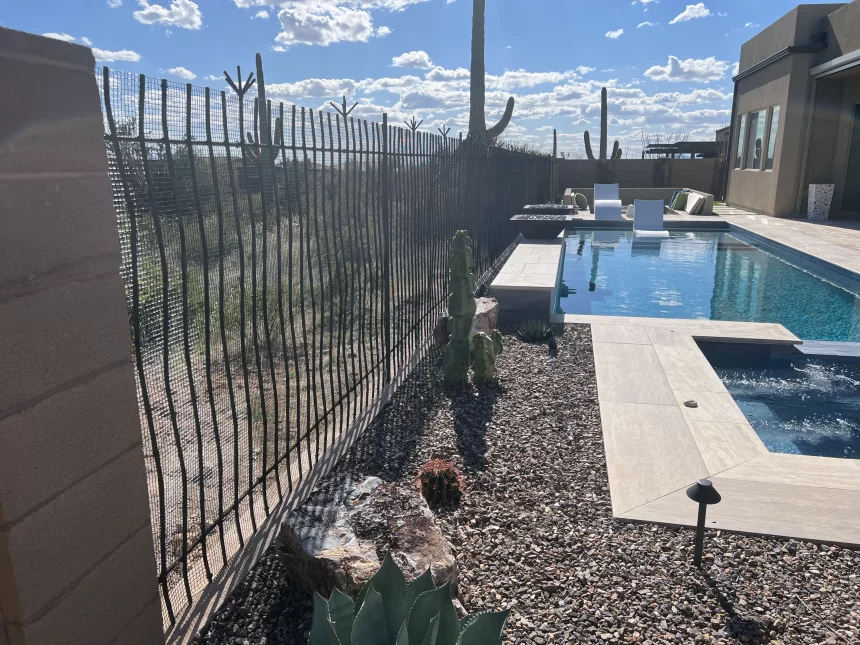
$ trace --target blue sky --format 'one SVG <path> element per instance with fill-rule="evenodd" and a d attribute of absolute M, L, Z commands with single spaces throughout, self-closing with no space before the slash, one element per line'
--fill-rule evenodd
<path fill-rule="evenodd" d="M 429 132 L 447 124 L 454 133 L 466 129 L 468 118 L 468 78 L 472 1 L 466 0 L 155 0 L 33 0 L 2 3 L 0 21 L 3 26 L 65 39 L 92 46 L 99 62 L 111 68 L 223 88 L 222 72 L 242 64 L 244 74 L 253 69 L 255 52 L 263 54 L 269 96 L 318 109 L 343 94 L 360 105 L 352 115 L 379 121 L 384 110 L 395 123 L 415 115 Z M 715 129 L 729 123 L 733 73 L 742 43 L 795 6 L 790 0 L 707 0 L 690 4 L 691 0 L 486 0 L 487 121 L 492 124 L 501 116 L 507 96 L 516 96 L 514 115 L 505 137 L 550 147 L 553 127 L 559 130 L 560 150 L 582 156 L 582 131 L 598 132 L 600 87 L 609 87 L 610 139 L 617 138 L 630 156 L 639 154 L 643 132 L 668 136 L 684 131 L 694 140 L 713 139 Z"/>

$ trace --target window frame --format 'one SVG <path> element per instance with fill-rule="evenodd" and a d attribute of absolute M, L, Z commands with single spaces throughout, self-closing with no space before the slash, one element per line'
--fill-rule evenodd
<path fill-rule="evenodd" d="M 742 114 L 738 115 L 738 126 L 737 138 L 735 144 L 735 156 L 733 160 L 733 169 L 742 170 L 743 168 L 743 161 L 745 156 L 746 138 L 747 113 Z"/>
<path fill-rule="evenodd" d="M 778 138 L 779 126 L 779 119 L 781 116 L 781 109 L 780 105 L 773 105 L 768 109 L 765 151 L 763 157 L 762 172 L 773 172 L 773 167 L 768 168 L 768 160 L 771 159 L 772 165 L 775 165 L 776 157 L 776 139 Z M 777 118 L 777 128 L 776 132 L 772 132 L 774 113 L 776 112 Z M 773 158 L 770 157 L 771 151 L 771 137 L 773 137 Z"/>
<path fill-rule="evenodd" d="M 749 159 L 751 152 L 754 156 L 755 145 L 754 140 L 755 134 L 752 127 L 752 114 L 758 115 L 756 121 L 756 133 L 763 113 L 762 149 L 763 153 L 766 149 L 766 139 L 768 132 L 767 128 L 769 112 L 769 108 L 761 108 L 747 112 L 747 126 L 745 152 L 743 163 L 743 170 L 761 171 L 763 168 L 763 162 L 764 156 L 760 157 L 758 166 L 750 164 L 755 158 Z M 749 150 L 752 143 L 753 149 Z"/>

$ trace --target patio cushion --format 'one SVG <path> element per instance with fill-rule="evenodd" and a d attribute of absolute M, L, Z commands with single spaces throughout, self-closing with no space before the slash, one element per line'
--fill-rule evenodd
<path fill-rule="evenodd" d="M 701 211 L 705 199 L 702 195 L 695 193 L 690 193 L 688 197 L 687 202 L 683 210 L 687 213 L 693 215 Z"/>
<path fill-rule="evenodd" d="M 584 210 L 588 210 L 589 207 L 587 198 L 581 193 L 576 193 L 574 196 L 574 200 L 576 205 L 578 209 Z"/>
<path fill-rule="evenodd" d="M 679 192 L 675 197 L 671 203 L 670 207 L 674 210 L 683 210 L 686 205 L 688 197 L 688 193 L 684 192 Z"/>

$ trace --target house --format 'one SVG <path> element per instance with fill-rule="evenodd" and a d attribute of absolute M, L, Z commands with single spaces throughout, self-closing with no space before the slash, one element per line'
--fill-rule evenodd
<path fill-rule="evenodd" d="M 742 45 L 738 74 L 733 78 L 735 85 L 731 124 L 727 203 L 770 215 L 791 215 L 806 212 L 809 184 L 835 184 L 830 214 L 834 218 L 860 218 L 860 0 L 849 3 L 800 5 Z"/>

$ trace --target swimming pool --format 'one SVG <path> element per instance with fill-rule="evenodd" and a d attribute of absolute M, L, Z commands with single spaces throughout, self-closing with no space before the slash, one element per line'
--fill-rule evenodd
<path fill-rule="evenodd" d="M 656 317 L 780 323 L 803 340 L 860 341 L 860 286 L 827 275 L 826 271 L 810 266 L 801 268 L 798 261 L 783 256 L 776 250 L 765 249 L 740 234 L 721 231 L 671 231 L 669 239 L 636 241 L 631 230 L 577 230 L 568 232 L 557 304 L 557 313 Z"/>
<path fill-rule="evenodd" d="M 715 370 L 767 448 L 774 452 L 832 457 L 860 459 L 860 399 L 857 394 L 860 383 L 860 365 L 843 363 L 819 358 L 775 361 L 765 367 L 725 367 L 715 366 Z"/>

